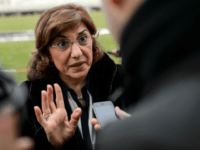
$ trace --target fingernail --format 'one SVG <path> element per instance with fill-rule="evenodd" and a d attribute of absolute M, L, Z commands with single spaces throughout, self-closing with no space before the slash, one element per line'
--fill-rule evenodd
<path fill-rule="evenodd" d="M 117 105 L 116 108 L 117 109 L 119 110 L 120 109 Z"/>

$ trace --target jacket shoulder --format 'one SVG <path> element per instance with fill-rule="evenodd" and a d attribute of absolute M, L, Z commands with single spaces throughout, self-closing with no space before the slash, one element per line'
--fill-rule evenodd
<path fill-rule="evenodd" d="M 31 85 L 32 82 L 27 80 L 23 82 L 19 85 L 21 86 L 25 86 L 29 89 Z"/>

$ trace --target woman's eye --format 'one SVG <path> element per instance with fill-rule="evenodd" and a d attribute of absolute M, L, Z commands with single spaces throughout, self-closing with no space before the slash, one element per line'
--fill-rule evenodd
<path fill-rule="evenodd" d="M 70 42 L 64 41 L 60 41 L 62 42 L 58 42 L 57 45 L 59 49 L 63 50 L 67 50 L 70 46 Z"/>
<path fill-rule="evenodd" d="M 81 37 L 80 37 L 78 41 L 81 43 L 85 43 L 87 40 L 87 36 L 83 36 Z"/>
<path fill-rule="evenodd" d="M 60 42 L 56 45 L 59 45 L 57 46 L 61 48 L 66 46 L 67 45 L 65 41 L 61 41 L 63 42 Z"/>

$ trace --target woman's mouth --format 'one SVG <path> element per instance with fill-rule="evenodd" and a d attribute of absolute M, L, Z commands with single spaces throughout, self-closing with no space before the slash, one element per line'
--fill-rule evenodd
<path fill-rule="evenodd" d="M 82 61 L 79 61 L 81 62 L 76 62 L 70 65 L 70 67 L 80 67 L 86 62 Z"/>

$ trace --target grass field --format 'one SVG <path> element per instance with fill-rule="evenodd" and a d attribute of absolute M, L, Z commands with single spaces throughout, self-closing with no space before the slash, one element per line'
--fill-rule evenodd
<path fill-rule="evenodd" d="M 40 16 L 41 15 L 34 15 L 30 16 L 26 16 L 16 17 L 12 17 L 0 18 L 0 32 L 8 32 L 17 31 L 30 30 L 34 30 L 35 28 L 35 26 Z M 91 12 L 90 15 L 94 22 L 97 28 L 106 28 L 106 25 L 105 20 L 103 14 L 100 12 Z"/>
<path fill-rule="evenodd" d="M 23 41 L 21 42 L 12 42 L 0 43 L 0 59 L 3 65 L 4 70 L 5 69 L 23 69 L 27 68 L 28 63 L 31 57 L 32 57 L 31 52 L 35 52 L 34 43 L 36 41 Z M 37 20 L 39 19 L 39 15 L 35 15 L 37 16 L 30 16 L 16 17 L 0 18 L 0 32 L 4 32 L 21 31 L 30 29 L 34 30 Z M 115 48 L 119 46 L 116 44 L 111 36 L 112 35 L 100 35 L 98 39 L 98 42 L 103 46 L 106 51 L 115 49 Z M 90 14 L 97 28 L 106 28 L 105 21 L 102 13 L 100 12 L 94 12 Z M 20 83 L 25 80 L 26 80 L 26 73 L 18 72 L 20 73 L 11 73 L 11 74 L 15 79 L 18 83 Z M 121 61 L 121 59 L 120 58 L 110 57 L 117 63 Z"/>

